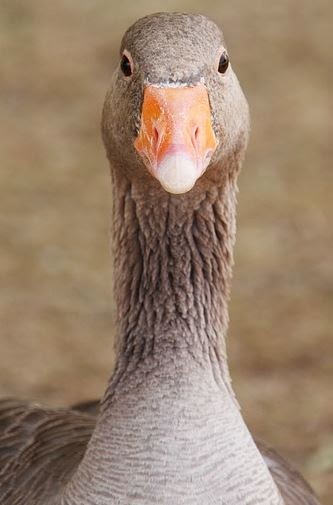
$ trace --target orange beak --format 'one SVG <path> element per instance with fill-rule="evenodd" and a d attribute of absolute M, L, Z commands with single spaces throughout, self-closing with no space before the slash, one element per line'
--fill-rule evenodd
<path fill-rule="evenodd" d="M 142 157 L 149 171 L 161 184 L 166 191 L 175 194 L 180 194 L 189 191 L 208 166 L 211 157 L 216 148 L 217 143 L 211 122 L 211 115 L 207 91 L 204 85 L 200 84 L 193 87 L 160 88 L 150 85 L 145 88 L 142 110 L 140 132 L 134 144 L 137 151 Z"/>

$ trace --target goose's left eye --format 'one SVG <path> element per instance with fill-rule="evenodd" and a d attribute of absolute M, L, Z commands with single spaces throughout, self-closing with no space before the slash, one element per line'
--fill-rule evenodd
<path fill-rule="evenodd" d="M 228 53 L 223 53 L 220 58 L 218 66 L 218 72 L 222 74 L 224 74 L 226 71 L 229 65 L 229 58 L 227 54 Z"/>

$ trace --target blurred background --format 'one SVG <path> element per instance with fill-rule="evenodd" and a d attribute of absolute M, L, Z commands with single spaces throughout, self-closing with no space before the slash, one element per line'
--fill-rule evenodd
<path fill-rule="evenodd" d="M 113 321 L 112 278 L 109 242 L 110 192 L 109 170 L 100 138 L 99 123 L 104 95 L 117 60 L 120 37 L 129 24 L 142 15 L 161 10 L 180 10 L 204 13 L 223 26 L 232 59 L 252 110 L 252 136 L 247 158 L 240 180 L 238 231 L 229 338 L 230 365 L 236 391 L 251 430 L 283 453 L 303 471 L 326 505 L 333 505 L 333 341 L 331 337 L 333 304 L 332 231 L 332 32 L 333 4 L 327 0 L 231 1 L 195 0 L 161 1 L 59 0 L 45 3 L 41 0 L 0 0 L 0 307 L 0 396 L 11 395 L 57 406 L 101 396 L 113 366 Z"/>

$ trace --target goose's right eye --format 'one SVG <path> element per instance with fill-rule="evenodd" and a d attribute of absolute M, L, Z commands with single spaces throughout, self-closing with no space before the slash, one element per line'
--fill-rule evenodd
<path fill-rule="evenodd" d="M 129 77 L 131 76 L 133 72 L 131 63 L 128 57 L 124 54 L 123 55 L 120 63 L 120 67 L 125 77 Z"/>

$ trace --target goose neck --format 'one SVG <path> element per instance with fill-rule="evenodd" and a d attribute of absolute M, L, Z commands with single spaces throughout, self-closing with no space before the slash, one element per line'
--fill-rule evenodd
<path fill-rule="evenodd" d="M 131 375 L 136 366 L 162 360 L 178 364 L 186 360 L 192 360 L 209 367 L 225 381 L 229 382 L 226 359 L 225 340 L 228 324 L 228 304 L 235 232 L 236 181 L 228 178 L 219 187 L 188 195 L 174 196 L 161 191 L 149 191 L 137 185 L 115 182 L 113 220 L 115 293 L 118 311 L 117 324 L 117 369 L 124 371 L 129 368 Z"/>

